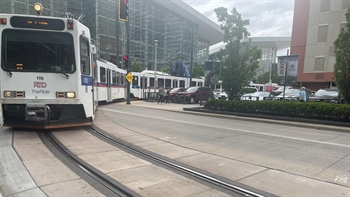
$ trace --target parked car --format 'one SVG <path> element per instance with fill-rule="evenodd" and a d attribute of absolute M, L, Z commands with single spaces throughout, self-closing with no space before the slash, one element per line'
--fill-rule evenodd
<path fill-rule="evenodd" d="M 289 90 L 285 90 L 284 99 L 284 100 L 295 101 L 299 100 L 300 95 L 299 94 L 300 90 L 298 89 L 287 89 Z M 283 100 L 283 91 L 282 93 L 274 97 L 273 100 Z"/>
<path fill-rule="evenodd" d="M 168 100 L 172 102 L 176 102 L 176 96 L 178 92 L 182 92 L 186 91 L 187 88 L 181 87 L 177 87 L 179 88 L 174 88 L 169 91 Z"/>
<path fill-rule="evenodd" d="M 196 103 L 200 101 L 207 101 L 211 98 L 212 98 L 213 93 L 210 87 L 206 87 L 203 86 L 199 87 L 191 87 L 187 89 L 187 90 L 183 92 L 179 92 L 176 94 L 176 98 L 177 102 L 183 102 Z"/>
<path fill-rule="evenodd" d="M 213 92 L 213 97 L 214 99 L 223 100 L 227 100 L 228 98 L 227 94 L 226 93 L 219 89 L 214 89 Z"/>
<path fill-rule="evenodd" d="M 282 93 L 283 93 L 284 87 L 285 86 L 278 86 L 278 88 L 273 90 L 272 93 L 276 95 L 278 95 Z M 286 86 L 285 90 L 288 90 L 293 88 L 290 86 Z"/>
<path fill-rule="evenodd" d="M 331 102 L 333 100 L 337 100 L 339 94 L 338 89 L 334 88 L 326 88 L 324 89 L 320 89 L 313 94 L 315 95 L 310 96 L 308 100 L 308 101 L 321 102 Z"/>
<path fill-rule="evenodd" d="M 249 100 L 256 101 L 267 100 L 271 100 L 274 96 L 274 94 L 270 92 L 262 91 L 253 93 L 245 94 L 241 97 L 241 100 Z"/>

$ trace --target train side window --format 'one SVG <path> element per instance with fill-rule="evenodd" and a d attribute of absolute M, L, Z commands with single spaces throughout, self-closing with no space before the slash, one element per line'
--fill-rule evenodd
<path fill-rule="evenodd" d="M 86 75 L 90 75 L 91 71 L 90 70 L 90 51 L 89 51 L 90 49 L 88 40 L 85 40 L 84 37 L 81 36 L 80 39 L 80 52 L 81 66 L 81 70 L 82 74 Z"/>
<path fill-rule="evenodd" d="M 167 88 L 171 88 L 171 79 L 165 79 L 165 87 Z"/>
<path fill-rule="evenodd" d="M 158 78 L 158 84 L 157 82 L 158 87 L 164 87 L 164 79 L 162 78 Z"/>
<path fill-rule="evenodd" d="M 185 81 L 184 80 L 180 80 L 180 86 L 178 87 L 185 87 Z"/>
<path fill-rule="evenodd" d="M 113 84 L 117 84 L 117 72 L 116 71 L 112 71 L 112 82 Z"/>
<path fill-rule="evenodd" d="M 179 81 L 175 80 L 173 82 L 173 88 L 177 88 L 178 86 L 178 82 Z"/>
<path fill-rule="evenodd" d="M 121 84 L 121 73 L 117 73 L 116 77 L 117 76 L 116 82 L 117 84 Z"/>
<path fill-rule="evenodd" d="M 191 86 L 197 86 L 196 81 L 192 81 L 191 84 Z"/>
<path fill-rule="evenodd" d="M 106 83 L 106 69 L 102 67 L 100 67 L 100 82 L 105 83 Z"/>
<path fill-rule="evenodd" d="M 141 77 L 140 81 L 141 80 L 140 82 L 141 86 L 142 89 L 146 89 L 147 87 L 146 83 L 147 85 L 147 78 L 145 77 Z"/>
<path fill-rule="evenodd" d="M 139 84 L 139 78 L 136 76 L 134 76 L 132 82 L 133 87 L 134 86 L 138 86 Z"/>
<path fill-rule="evenodd" d="M 122 73 L 121 74 L 121 84 L 124 85 L 125 85 L 125 79 L 126 75 Z"/>
<path fill-rule="evenodd" d="M 150 87 L 154 87 L 155 85 L 154 81 L 155 83 L 155 81 L 153 77 L 150 77 Z"/>

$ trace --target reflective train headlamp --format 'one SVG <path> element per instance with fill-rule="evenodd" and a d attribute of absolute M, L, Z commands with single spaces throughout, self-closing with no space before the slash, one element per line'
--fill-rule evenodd
<path fill-rule="evenodd" d="M 76 98 L 76 96 L 75 92 L 56 92 L 56 97 L 59 98 Z"/>
<path fill-rule="evenodd" d="M 43 9 L 43 8 L 42 4 L 37 2 L 38 3 L 35 3 L 33 7 L 34 7 L 34 10 L 38 13 L 36 14 L 41 15 L 41 13 Z"/>
<path fill-rule="evenodd" d="M 25 91 L 13 91 L 7 90 L 5 91 L 4 92 L 4 97 L 7 98 L 12 98 L 21 97 L 25 97 Z"/>

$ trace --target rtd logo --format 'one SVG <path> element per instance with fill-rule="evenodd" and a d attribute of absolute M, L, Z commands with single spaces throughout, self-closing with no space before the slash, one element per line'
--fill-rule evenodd
<path fill-rule="evenodd" d="M 47 87 L 47 83 L 43 82 L 34 82 L 34 88 L 46 88 Z"/>

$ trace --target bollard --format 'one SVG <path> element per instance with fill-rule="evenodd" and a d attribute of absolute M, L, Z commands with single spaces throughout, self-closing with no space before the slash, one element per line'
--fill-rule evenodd
<path fill-rule="evenodd" d="M 200 95 L 200 106 L 202 106 L 202 95 Z"/>

